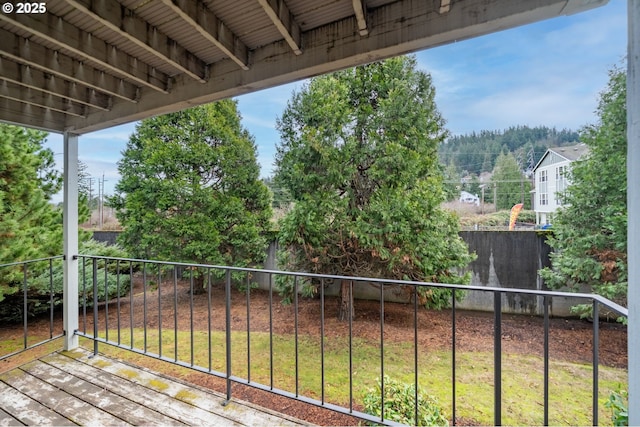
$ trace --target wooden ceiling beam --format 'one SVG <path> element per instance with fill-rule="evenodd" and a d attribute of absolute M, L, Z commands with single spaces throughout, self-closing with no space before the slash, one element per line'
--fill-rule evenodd
<path fill-rule="evenodd" d="M 301 41 L 301 29 L 291 13 L 284 0 L 259 0 L 257 1 L 272 21 L 278 30 L 287 42 L 295 54 L 298 55 L 302 54 Z"/>
<path fill-rule="evenodd" d="M 196 0 L 160 0 L 176 14 L 203 37 L 219 49 L 239 66 L 244 70 L 249 70 L 249 49 L 203 2 Z"/>
<path fill-rule="evenodd" d="M 105 42 L 78 28 L 61 18 L 52 14 L 18 14 L 14 13 L 8 14 L 0 14 L 0 22 L 4 22 L 43 39 L 59 47 L 70 51 L 79 58 L 99 65 L 109 70 L 112 74 L 121 76 L 128 80 L 150 88 L 161 93 L 169 93 L 170 78 L 166 74 L 124 52 L 120 49 Z"/>
<path fill-rule="evenodd" d="M 51 74 L 44 73 L 36 68 L 21 64 L 5 58 L 0 57 L 0 79 L 9 82 L 28 88 L 43 92 L 54 96 L 64 98 L 70 101 L 103 111 L 110 111 L 110 100 L 92 90 L 74 83 L 66 81 Z"/>
<path fill-rule="evenodd" d="M 208 77 L 208 67 L 202 60 L 153 26 L 144 21 L 131 10 L 124 7 L 117 0 L 64 0 L 68 4 L 112 31 L 117 33 L 167 64 L 198 81 L 205 83 Z"/>
<path fill-rule="evenodd" d="M 367 36 L 369 33 L 366 17 L 366 6 L 364 0 L 352 0 L 352 3 L 358 26 L 358 29 L 360 36 Z"/>
<path fill-rule="evenodd" d="M 2 111 L 2 120 L 9 123 L 49 131 L 59 132 L 63 131 L 65 124 L 65 114 L 48 109 L 12 100 L 8 98 L 0 97 L 0 111 Z"/>
<path fill-rule="evenodd" d="M 451 0 L 441 0 L 440 2 L 439 13 L 441 14 L 448 13 L 450 10 L 451 4 Z"/>
<path fill-rule="evenodd" d="M 109 97 L 113 96 L 133 103 L 137 102 L 139 91 L 138 87 L 117 77 L 113 76 L 59 52 L 50 49 L 0 28 L 0 50 L 3 56 L 13 61 L 34 67 L 46 73 L 52 74 L 61 78 L 87 87 L 96 91 L 96 98 L 105 98 L 98 104 L 107 110 L 111 101 Z"/>
<path fill-rule="evenodd" d="M 23 87 L 10 82 L 6 80 L 0 80 L 0 97 L 10 99 L 19 102 L 48 109 L 77 117 L 86 117 L 86 107 L 63 98 L 57 97 L 45 92 L 28 87 Z"/>

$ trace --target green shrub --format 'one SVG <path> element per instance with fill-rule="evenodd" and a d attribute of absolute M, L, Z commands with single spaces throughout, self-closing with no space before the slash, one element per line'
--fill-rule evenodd
<path fill-rule="evenodd" d="M 628 392 L 625 390 L 620 390 L 611 392 L 608 400 L 605 404 L 605 408 L 611 409 L 612 414 L 611 419 L 614 426 L 628 426 Z"/>
<path fill-rule="evenodd" d="M 412 384 L 401 383 L 392 379 L 385 375 L 384 380 L 384 419 L 389 420 L 408 425 L 416 425 L 415 408 L 415 386 Z M 448 426 L 448 421 L 439 404 L 435 398 L 427 394 L 423 389 L 418 388 L 418 425 L 425 426 Z M 376 387 L 368 391 L 364 397 L 365 412 L 371 415 L 381 417 L 381 406 L 382 384 L 378 378 Z"/>

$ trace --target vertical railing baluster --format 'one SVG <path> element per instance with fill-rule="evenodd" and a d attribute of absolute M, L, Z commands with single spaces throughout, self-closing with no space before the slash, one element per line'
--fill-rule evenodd
<path fill-rule="evenodd" d="M 549 426 L 549 354 L 549 330 L 550 326 L 549 317 L 549 298 L 546 294 L 543 299 L 544 309 L 544 352 L 543 356 L 544 360 L 544 394 L 543 398 L 544 422 L 544 426 Z"/>
<path fill-rule="evenodd" d="M 212 369 L 212 338 L 211 334 L 212 314 L 211 312 L 212 308 L 212 295 L 211 270 L 209 267 L 207 270 L 207 279 L 208 311 L 208 335 L 207 333 L 208 341 L 208 369 L 211 373 Z"/>
<path fill-rule="evenodd" d="M 28 264 L 23 262 L 23 347 L 25 350 L 28 346 L 28 288 Z"/>
<path fill-rule="evenodd" d="M 53 287 L 53 259 L 49 259 L 49 268 L 50 302 L 50 339 L 54 338 L 53 337 L 54 310 Z"/>
<path fill-rule="evenodd" d="M 158 301 L 158 354 L 161 359 L 162 357 L 162 344 L 163 340 L 162 327 L 162 291 L 161 287 L 162 283 L 162 270 L 163 266 L 159 264 L 156 264 L 156 268 L 158 269 L 158 275 L 157 279 L 158 281 L 157 285 Z"/>
<path fill-rule="evenodd" d="M 273 274 L 269 272 L 269 293 L 268 297 L 269 307 L 269 350 L 270 358 L 269 362 L 270 368 L 270 389 L 274 389 L 274 375 L 273 352 Z"/>
<path fill-rule="evenodd" d="M 121 345 L 121 302 L 120 293 L 121 295 L 120 286 L 120 260 L 116 260 L 116 282 L 117 304 L 117 341 L 118 345 Z"/>
<path fill-rule="evenodd" d="M 193 311 L 194 305 L 194 268 L 190 268 L 190 293 L 189 291 L 190 296 L 190 362 L 191 366 L 194 366 L 194 315 Z"/>
<path fill-rule="evenodd" d="M 380 373 L 381 395 L 381 419 L 383 422 L 385 418 L 385 414 L 384 410 L 385 406 L 385 395 L 384 374 L 385 370 L 384 365 L 384 285 L 383 282 L 380 286 Z"/>
<path fill-rule="evenodd" d="M 598 426 L 598 409 L 599 379 L 599 308 L 598 301 L 594 299 L 593 302 L 593 370 L 593 425 Z"/>
<path fill-rule="evenodd" d="M 251 351 L 250 328 L 250 283 L 249 270 L 246 273 L 246 294 L 247 316 L 247 376 L 247 381 L 251 383 Z"/>
<path fill-rule="evenodd" d="M 456 292 L 455 288 L 452 292 L 452 425 L 455 426 L 456 424 Z"/>
<path fill-rule="evenodd" d="M 98 295 L 97 262 L 97 258 L 92 258 L 92 262 L 93 272 L 92 271 L 93 284 L 92 288 L 93 294 L 93 327 L 94 331 L 93 334 L 94 352 L 93 354 L 94 356 L 98 354 Z"/>
<path fill-rule="evenodd" d="M 320 343 L 321 349 L 321 401 L 324 406 L 325 400 L 325 350 L 324 346 L 325 338 L 325 318 L 324 314 L 325 308 L 325 299 L 324 282 L 324 278 L 322 278 L 320 288 L 320 301 L 321 331 Z"/>
<path fill-rule="evenodd" d="M 502 294 L 498 291 L 494 291 L 494 426 L 501 426 L 501 414 L 502 378 L 502 352 L 501 329 L 501 320 L 502 316 L 501 307 L 501 298 Z"/>
<path fill-rule="evenodd" d="M 174 358 L 177 363 L 179 355 L 178 342 L 178 300 L 177 281 L 178 283 L 177 275 L 178 277 L 177 270 L 177 265 L 173 264 L 173 293 L 174 299 L 173 297 L 174 307 Z"/>
<path fill-rule="evenodd" d="M 143 347 L 144 353 L 147 353 L 147 297 L 146 293 L 147 285 L 146 268 L 147 270 L 146 262 L 143 262 Z"/>
<path fill-rule="evenodd" d="M 348 299 L 348 311 L 347 315 L 349 320 L 348 322 L 349 328 L 349 411 L 353 413 L 353 315 L 354 311 L 353 304 L 353 280 L 349 280 Z"/>
<path fill-rule="evenodd" d="M 134 347 L 134 306 L 133 293 L 134 295 L 133 289 L 134 285 L 133 268 L 133 262 L 130 262 L 129 267 L 129 275 L 130 287 L 129 298 L 130 322 L 129 320 L 130 326 L 130 346 L 132 350 Z"/>
<path fill-rule="evenodd" d="M 82 269 L 82 278 L 83 300 L 83 332 L 86 336 L 87 330 L 87 305 L 86 282 L 86 268 L 87 258 L 83 256 Z"/>
<path fill-rule="evenodd" d="M 298 337 L 298 276 L 294 276 L 294 340 L 295 362 L 295 396 L 298 397 L 299 391 L 299 360 Z"/>
<path fill-rule="evenodd" d="M 231 275 L 230 270 L 225 270 L 225 307 L 226 311 L 225 318 L 226 346 L 226 401 L 223 405 L 230 402 L 232 390 L 231 373 L 232 366 L 231 361 L 231 354 L 232 356 L 231 346 Z"/>
<path fill-rule="evenodd" d="M 108 341 L 109 339 L 109 335 L 108 314 L 109 302 L 108 279 L 107 260 L 108 259 L 104 258 L 104 279 L 105 285 L 104 283 L 105 295 L 105 322 L 105 340 Z"/>
<path fill-rule="evenodd" d="M 415 406 L 414 410 L 415 422 L 415 426 L 419 425 L 419 406 L 418 393 L 419 389 L 418 370 L 418 286 L 414 286 L 414 354 L 414 398 Z"/>

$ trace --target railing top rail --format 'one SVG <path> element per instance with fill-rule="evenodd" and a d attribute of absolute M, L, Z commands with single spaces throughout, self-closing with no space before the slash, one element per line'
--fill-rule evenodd
<path fill-rule="evenodd" d="M 13 263 L 0 264 L 0 268 L 9 267 L 27 264 L 39 262 L 53 260 L 58 259 L 62 259 L 65 257 L 62 255 L 57 255 L 59 256 L 54 256 L 50 257 L 35 259 L 23 261 L 11 262 Z"/>
<path fill-rule="evenodd" d="M 623 316 L 628 317 L 628 309 L 597 294 L 565 292 L 514 288 L 505 288 L 451 284 L 441 283 L 366 277 L 351 276 L 289 271 L 215 265 L 206 264 L 149 260 L 130 258 L 121 258 L 79 254 L 78 257 L 89 259 L 106 259 L 127 262 L 148 263 L 171 266 L 177 266 L 247 272 L 286 275 L 321 279 L 344 280 L 392 285 L 415 286 L 424 286 L 471 291 L 496 292 L 511 294 L 524 294 L 542 296 L 567 297 L 594 300 Z"/>

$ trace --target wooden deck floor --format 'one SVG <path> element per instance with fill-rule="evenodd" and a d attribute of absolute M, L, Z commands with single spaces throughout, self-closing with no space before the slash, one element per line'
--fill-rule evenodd
<path fill-rule="evenodd" d="M 227 406 L 221 406 L 225 398 L 219 394 L 190 386 L 170 379 L 100 355 L 90 358 L 88 351 L 79 349 L 72 352 L 51 354 L 4 373 L 0 374 L 0 426 L 27 425 L 195 425 L 235 426 L 248 425 L 273 426 L 295 426 L 303 423 L 245 403 L 232 400 Z"/>

